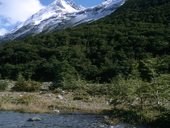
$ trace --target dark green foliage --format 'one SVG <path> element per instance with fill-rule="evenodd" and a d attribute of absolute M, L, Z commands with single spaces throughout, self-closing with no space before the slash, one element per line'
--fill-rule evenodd
<path fill-rule="evenodd" d="M 117 106 L 122 107 L 127 106 L 130 108 L 134 106 L 135 106 L 141 110 L 142 110 L 149 107 L 150 108 L 155 108 L 161 111 L 162 107 L 163 108 L 169 109 L 170 97 L 169 99 L 170 93 L 170 75 L 168 74 L 164 75 L 162 75 L 158 77 L 153 77 L 152 81 L 150 82 L 143 81 L 137 78 L 130 78 L 126 79 L 119 76 L 118 78 L 117 76 L 117 80 L 114 80 L 110 89 L 112 97 L 112 103 L 115 107 Z"/>
<path fill-rule="evenodd" d="M 74 81 L 78 80 L 77 79 L 77 77 L 76 70 L 69 64 L 67 63 L 69 62 L 64 61 L 62 62 L 60 62 L 55 65 L 54 69 L 55 73 L 55 77 L 53 81 L 53 86 L 51 87 L 52 89 L 60 87 L 61 88 L 70 90 L 68 89 L 75 89 L 76 87 Z"/>
<path fill-rule="evenodd" d="M 8 85 L 9 84 L 5 81 L 4 80 L 0 80 L 0 91 L 5 91 L 7 89 Z"/>
<path fill-rule="evenodd" d="M 118 80 L 114 80 L 114 81 L 111 88 L 110 87 L 111 95 L 111 104 L 113 104 L 114 108 L 112 115 L 115 117 L 113 118 L 121 117 L 121 122 L 126 122 L 135 123 L 146 124 L 151 125 L 157 128 L 161 127 L 168 128 L 169 124 L 170 96 L 170 75 L 168 74 L 166 75 L 162 75 L 158 77 L 154 77 L 151 82 L 149 82 L 143 81 L 137 78 L 133 78 L 125 79 L 121 77 L 121 79 L 119 76 Z"/>
<path fill-rule="evenodd" d="M 147 62 L 141 61 L 139 63 L 138 69 L 140 73 L 140 75 L 143 80 L 150 81 L 153 79 L 154 75 L 154 70 Z"/>
<path fill-rule="evenodd" d="M 151 121 L 151 125 L 155 128 L 169 128 L 170 126 L 170 111 L 169 113 L 165 113 L 165 114 L 160 116 L 155 120 L 152 122 Z"/>
<path fill-rule="evenodd" d="M 75 79 L 77 76 L 86 80 L 103 83 L 112 81 L 111 80 L 115 77 L 121 74 L 124 78 L 133 75 L 134 70 L 138 71 L 143 80 L 150 81 L 153 77 L 153 75 L 158 75 L 170 72 L 170 23 L 169 25 L 170 17 L 170 0 L 127 0 L 127 2 L 114 13 L 100 20 L 90 24 L 86 24 L 60 31 L 47 34 L 40 34 L 36 36 L 31 36 L 19 41 L 11 41 L 0 46 L 0 69 L 1 77 L 4 78 L 16 79 L 17 74 L 22 73 L 25 78 L 41 81 L 56 81 L 56 86 L 61 86 L 61 81 Z M 152 59 L 153 65 L 144 61 Z M 134 65 L 138 65 L 135 69 L 134 69 Z M 151 74 L 153 70 L 155 74 Z"/>

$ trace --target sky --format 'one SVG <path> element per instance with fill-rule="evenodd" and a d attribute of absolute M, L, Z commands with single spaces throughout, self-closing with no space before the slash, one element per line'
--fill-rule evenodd
<path fill-rule="evenodd" d="M 81 5 L 87 7 L 93 6 L 102 2 L 104 0 L 71 0 L 73 1 L 79 5 Z M 47 5 L 54 1 L 55 0 L 40 0 L 42 4 Z"/>
<path fill-rule="evenodd" d="M 54 1 L 55 0 L 0 0 L 0 36 L 1 36 L 15 28 L 16 26 L 22 22 L 23 22 L 27 19 L 32 15 L 39 11 L 40 9 L 44 8 L 48 5 Z M 74 1 L 76 4 L 81 5 L 85 7 L 88 7 L 96 5 L 102 2 L 104 0 L 71 0 Z"/>

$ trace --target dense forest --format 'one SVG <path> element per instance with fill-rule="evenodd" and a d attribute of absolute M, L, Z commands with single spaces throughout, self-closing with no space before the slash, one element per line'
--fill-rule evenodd
<path fill-rule="evenodd" d="M 112 81 L 113 78 L 120 75 L 126 78 L 133 76 L 139 76 L 142 80 L 151 81 L 156 76 L 163 74 L 170 74 L 170 0 L 127 0 L 127 2 L 114 13 L 98 21 L 87 24 L 80 25 L 76 27 L 50 33 L 46 34 L 33 35 L 25 38 L 1 43 L 0 50 L 0 78 L 17 79 L 18 74 L 22 74 L 26 79 L 32 79 L 38 81 L 56 81 L 60 80 L 64 77 L 67 79 L 83 79 L 88 81 L 104 83 Z"/>

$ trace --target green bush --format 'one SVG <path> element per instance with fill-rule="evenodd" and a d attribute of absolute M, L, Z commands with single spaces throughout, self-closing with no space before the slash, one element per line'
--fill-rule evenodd
<path fill-rule="evenodd" d="M 169 74 L 165 74 L 158 77 L 154 77 L 152 81 L 150 82 L 142 81 L 141 79 L 137 78 L 132 78 L 126 79 L 122 77 L 119 77 L 112 82 L 112 87 L 110 88 L 111 94 L 111 99 L 112 97 L 111 103 L 115 108 L 116 106 L 120 108 L 120 106 L 125 107 L 131 108 L 132 107 L 139 108 L 140 110 L 144 110 L 150 108 L 164 109 L 168 109 L 170 98 L 169 99 L 170 89 L 170 76 Z"/>
<path fill-rule="evenodd" d="M 26 81 L 24 77 L 23 78 L 22 74 L 19 74 L 17 80 L 17 81 L 14 87 L 13 88 L 14 91 L 31 92 L 38 91 L 40 89 L 41 85 L 39 82 L 28 80 Z"/>
<path fill-rule="evenodd" d="M 0 91 L 5 91 L 7 89 L 8 85 L 9 84 L 5 81 L 0 81 Z"/>
<path fill-rule="evenodd" d="M 110 84 L 87 84 L 89 85 L 85 85 L 87 86 L 83 88 L 88 92 L 86 93 L 90 94 L 88 95 L 95 96 L 110 95 L 111 91 L 110 93 L 110 88 L 111 88 Z"/>
<path fill-rule="evenodd" d="M 29 80 L 30 81 L 17 82 L 13 88 L 14 91 L 29 92 L 34 92 L 39 90 L 41 86 L 42 85 L 38 82 L 33 81 Z"/>
<path fill-rule="evenodd" d="M 53 80 L 53 84 L 50 89 L 52 89 L 53 90 L 57 88 L 61 88 L 67 90 L 75 89 L 76 88 L 75 85 L 75 80 L 77 79 L 76 77 L 77 73 L 74 67 L 73 67 L 66 61 L 62 61 L 64 62 L 57 62 L 55 65 L 53 70 L 55 71 L 55 79 Z"/>
<path fill-rule="evenodd" d="M 63 82 L 63 89 L 68 90 L 75 91 L 84 89 L 82 90 L 86 91 L 86 89 L 85 89 L 87 85 L 86 81 L 84 81 L 80 79 L 71 79 L 73 80 L 69 79 L 65 79 Z"/>

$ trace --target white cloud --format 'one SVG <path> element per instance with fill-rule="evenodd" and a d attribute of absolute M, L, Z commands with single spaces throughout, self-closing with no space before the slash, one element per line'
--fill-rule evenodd
<path fill-rule="evenodd" d="M 41 9 L 45 7 L 39 2 L 41 1 L 37 0 L 0 0 L 0 30 L 2 30 L 3 31 L 11 26 L 15 26 L 17 23 L 22 22 L 29 18 L 32 15 L 37 12 Z"/>
<path fill-rule="evenodd" d="M 38 11 L 43 8 L 43 6 L 40 2 L 39 0 L 0 0 L 1 5 L 0 6 L 0 15 L 6 17 L 7 17 L 11 19 L 11 23 L 20 21 L 20 22 L 24 21 L 33 14 L 37 12 Z"/>
<path fill-rule="evenodd" d="M 3 28 L 1 28 L 0 31 L 0 36 L 6 35 L 5 34 L 9 31 Z"/>

